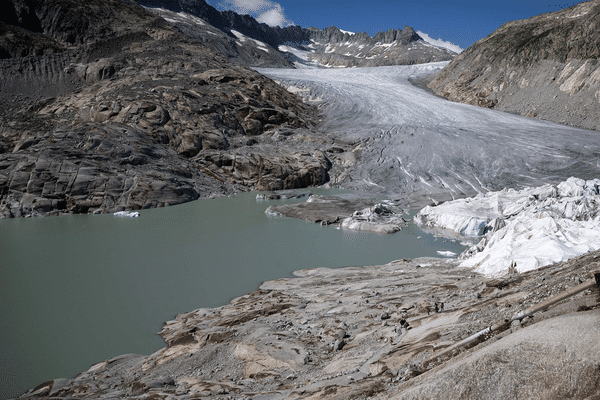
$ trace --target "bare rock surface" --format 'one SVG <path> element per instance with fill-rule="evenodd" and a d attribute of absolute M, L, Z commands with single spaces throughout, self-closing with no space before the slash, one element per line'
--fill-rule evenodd
<path fill-rule="evenodd" d="M 71 379 L 59 379 L 39 385 L 23 398 L 104 398 L 164 399 L 231 398 L 277 399 L 454 398 L 476 399 L 508 398 L 523 399 L 594 398 L 599 395 L 598 344 L 598 288 L 590 289 L 523 320 L 511 328 L 508 322 L 496 335 L 441 360 L 423 363 L 427 357 L 499 321 L 507 321 L 518 312 L 588 280 L 591 272 L 600 270 L 600 252 L 595 252 L 566 262 L 523 273 L 488 279 L 469 270 L 457 268 L 455 261 L 432 258 L 393 261 L 385 265 L 334 269 L 321 268 L 296 271 L 296 277 L 266 282 L 256 291 L 233 300 L 228 305 L 213 309 L 200 309 L 179 315 L 164 325 L 160 333 L 167 346 L 148 356 L 125 355 L 101 362 Z"/>
<path fill-rule="evenodd" d="M 477 42 L 459 55 L 445 68 L 436 77 L 429 85 L 436 93 L 451 100 L 585 128 L 599 130 L 600 124 L 598 117 L 600 106 L 598 87 L 600 72 L 598 65 L 599 52 L 597 46 L 600 18 L 600 1 L 592 0 L 555 12 L 506 23 L 487 37 Z"/>
<path fill-rule="evenodd" d="M 51 46 L 44 50 L 31 50 L 25 42 L 21 51 L 0 63 L 0 97 L 0 217 L 15 217 L 68 213 L 109 212 L 169 205 L 251 189 L 274 190 L 320 185 L 328 181 L 331 163 L 319 147 L 328 140 L 314 129 L 317 119 L 316 110 L 270 80 L 215 53 L 199 41 L 184 34 L 170 23 L 134 3 L 121 1 L 74 3 L 68 0 L 38 0 L 22 3 L 15 0 L 8 5 L 15 11 L 4 16 L 5 24 L 16 24 L 3 38 L 21 32 L 25 41 L 37 38 L 39 46 Z"/>
<path fill-rule="evenodd" d="M 381 396 L 377 398 L 412 399 L 450 399 L 465 398 L 496 399 L 499 394 L 507 398 L 573 399 L 596 398 L 600 393 L 600 375 L 597 365 L 591 360 L 600 358 L 600 345 L 596 342 L 598 334 L 597 330 L 600 325 L 600 309 L 558 316 L 520 330 L 472 354 L 466 355 L 449 366 L 420 376 L 410 383 L 410 387 L 391 397 Z M 569 359 L 570 371 L 565 371 L 564 362 Z"/>

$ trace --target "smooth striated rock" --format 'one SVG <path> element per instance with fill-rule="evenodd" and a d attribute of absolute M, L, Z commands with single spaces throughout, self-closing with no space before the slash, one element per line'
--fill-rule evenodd
<path fill-rule="evenodd" d="M 228 395 L 234 398 L 263 397 L 272 399 L 309 398 L 331 399 L 368 397 L 376 399 L 469 398 L 495 399 L 501 397 L 520 399 L 593 398 L 598 394 L 598 309 L 598 289 L 578 295 L 521 321 L 522 328 L 512 333 L 509 327 L 469 349 L 461 348 L 454 355 L 424 365 L 424 359 L 496 322 L 509 319 L 518 312 L 589 279 L 589 272 L 600 270 L 600 253 L 596 252 L 540 270 L 493 280 L 458 267 L 455 261 L 432 258 L 394 261 L 386 265 L 335 269 L 321 268 L 296 271 L 293 278 L 264 282 L 259 290 L 234 299 L 227 305 L 212 309 L 200 309 L 180 314 L 163 325 L 160 334 L 166 346 L 149 356 L 124 355 L 94 365 L 69 381 L 51 381 L 34 388 L 23 398 L 38 398 L 52 393 L 55 398 L 169 398 L 176 394 L 182 399 Z"/>
<path fill-rule="evenodd" d="M 201 42 L 184 34 L 170 23 L 131 1 L 89 2 L 72 6 L 68 0 L 59 0 L 55 7 L 45 0 L 36 0 L 25 7 L 18 0 L 9 3 L 17 15 L 28 15 L 34 25 L 25 27 L 70 49 L 28 57 L 16 56 L 0 62 L 0 175 L 0 217 L 17 217 L 71 213 L 113 212 L 171 205 L 248 189 L 271 190 L 321 185 L 329 180 L 330 161 L 319 148 L 322 135 L 314 131 L 316 110 L 270 80 L 217 55 Z M 0 18 L 16 26 L 26 22 L 8 13 Z"/>

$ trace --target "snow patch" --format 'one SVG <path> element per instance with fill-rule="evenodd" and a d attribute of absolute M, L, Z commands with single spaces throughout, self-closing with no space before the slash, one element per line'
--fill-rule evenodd
<path fill-rule="evenodd" d="M 300 50 L 293 47 L 284 45 L 279 45 L 278 50 L 282 52 L 286 52 L 290 53 L 303 60 L 308 61 L 308 53 L 310 52 Z"/>
<path fill-rule="evenodd" d="M 432 39 L 429 35 L 425 33 L 420 31 L 415 31 L 425 42 L 433 45 L 439 47 L 447 49 L 455 53 L 460 54 L 464 49 L 448 41 L 445 41 L 441 39 Z"/>
<path fill-rule="evenodd" d="M 248 37 L 237 31 L 233 29 L 231 29 L 231 33 L 232 33 L 240 40 L 235 42 L 239 45 L 243 45 L 240 43 L 244 43 L 248 41 L 249 41 L 254 43 L 258 49 L 264 51 L 268 53 L 269 51 L 266 44 L 265 43 Z"/>

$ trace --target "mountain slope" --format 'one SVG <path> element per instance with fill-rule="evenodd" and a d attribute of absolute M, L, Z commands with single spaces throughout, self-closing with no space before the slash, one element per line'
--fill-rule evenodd
<path fill-rule="evenodd" d="M 598 62 L 600 55 L 600 1 L 593 0 L 563 10 L 505 24 L 487 37 L 474 44 L 454 59 L 429 85 L 435 92 L 452 100 L 591 129 L 600 130 L 600 66 Z"/>
<path fill-rule="evenodd" d="M 402 65 L 407 65 L 451 60 L 456 54 L 446 49 L 431 45 L 423 40 L 411 27 L 405 26 L 403 30 L 392 29 L 385 32 L 381 32 L 371 37 L 364 32 L 358 33 L 346 32 L 332 26 L 322 30 L 313 28 L 309 29 L 311 38 L 308 45 L 279 46 L 280 50 L 298 54 L 294 49 L 304 50 L 302 59 L 316 65 L 332 67 L 364 67 Z M 301 59 L 296 61 L 305 64 Z"/>
<path fill-rule="evenodd" d="M 95 213 L 173 205 L 203 197 L 222 195 L 246 188 L 278 189 L 323 184 L 328 178 L 329 160 L 317 149 L 319 138 L 308 141 L 317 111 L 270 80 L 215 53 L 201 42 L 184 34 L 170 23 L 129 0 L 90 0 L 83 3 L 72 0 L 12 0 L 1 21 L 10 28 L 1 32 L 0 43 L 9 43 L 2 52 L 7 58 L 0 63 L 0 218 L 67 213 Z"/>

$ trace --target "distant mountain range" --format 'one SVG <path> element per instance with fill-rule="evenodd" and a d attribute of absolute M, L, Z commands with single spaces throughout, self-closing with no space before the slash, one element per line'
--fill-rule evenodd
<path fill-rule="evenodd" d="M 298 26 L 280 27 L 272 27 L 258 22 L 250 15 L 240 15 L 232 11 L 219 11 L 202 0 L 137 0 L 139 4 L 149 8 L 164 18 L 173 23 L 186 33 L 210 43 L 211 47 L 245 65 L 252 66 L 295 67 L 353 67 L 399 65 L 451 60 L 457 53 L 442 47 L 429 44 L 410 27 L 405 26 L 403 30 L 391 29 L 371 37 L 364 32 L 358 33 L 347 32 L 332 26 L 326 29 L 302 28 Z"/>

